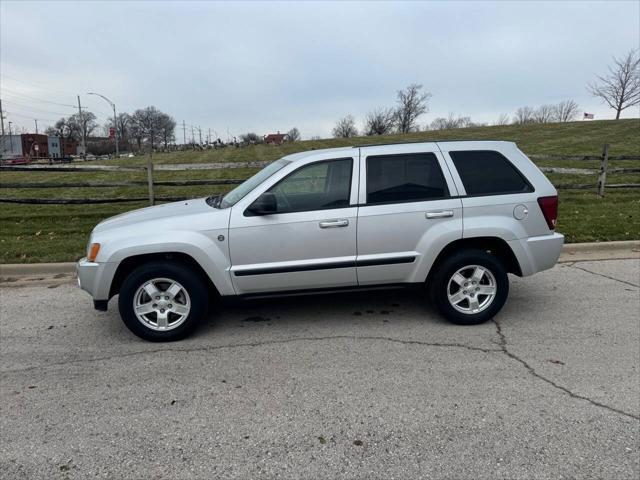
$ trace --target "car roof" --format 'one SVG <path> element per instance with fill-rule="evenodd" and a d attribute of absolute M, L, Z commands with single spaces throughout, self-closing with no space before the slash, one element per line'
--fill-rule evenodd
<path fill-rule="evenodd" d="M 369 144 L 363 144 L 345 147 L 341 147 L 324 149 L 316 149 L 304 151 L 287 155 L 282 159 L 293 162 L 306 158 L 311 155 L 322 154 L 345 154 L 347 157 L 353 155 L 353 148 L 359 148 L 389 146 L 395 146 L 427 144 L 473 143 L 486 145 L 497 144 L 515 144 L 514 142 L 502 140 L 474 140 L 470 139 L 456 140 L 450 140 L 416 141 L 387 143 Z"/>

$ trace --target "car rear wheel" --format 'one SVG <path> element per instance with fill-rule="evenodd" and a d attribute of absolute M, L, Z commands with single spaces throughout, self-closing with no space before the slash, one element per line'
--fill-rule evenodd
<path fill-rule="evenodd" d="M 508 296 L 509 286 L 507 272 L 500 259 L 482 250 L 464 250 L 446 259 L 434 267 L 436 271 L 430 284 L 430 295 L 432 303 L 445 318 L 454 323 L 464 325 L 472 325 L 482 323 L 492 318 L 501 310 Z"/>
<path fill-rule="evenodd" d="M 136 269 L 127 276 L 120 290 L 118 304 L 121 317 L 126 326 L 137 336 L 150 341 L 170 341 L 182 339 L 194 331 L 198 324 L 206 315 L 208 308 L 208 296 L 207 289 L 199 275 L 187 266 L 168 262 L 153 262 Z"/>

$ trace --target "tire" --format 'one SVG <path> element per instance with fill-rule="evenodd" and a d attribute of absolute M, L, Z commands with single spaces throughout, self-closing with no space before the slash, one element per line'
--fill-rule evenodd
<path fill-rule="evenodd" d="M 143 339 L 155 342 L 174 341 L 182 339 L 191 334 L 206 315 L 209 303 L 207 287 L 199 274 L 184 264 L 161 261 L 146 264 L 132 271 L 125 279 L 120 290 L 118 302 L 119 312 L 124 323 L 134 334 Z"/>
<path fill-rule="evenodd" d="M 432 268 L 436 269 L 429 285 L 431 302 L 440 313 L 450 322 L 460 325 L 474 325 L 483 323 L 493 318 L 502 308 L 508 296 L 509 288 L 509 282 L 506 270 L 500 259 L 482 250 L 476 249 L 468 249 L 456 253 L 440 262 Z"/>

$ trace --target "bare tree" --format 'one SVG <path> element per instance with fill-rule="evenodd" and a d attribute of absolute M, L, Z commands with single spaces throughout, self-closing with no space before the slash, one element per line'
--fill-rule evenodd
<path fill-rule="evenodd" d="M 381 108 L 368 113 L 365 119 L 364 134 L 369 136 L 374 135 L 381 135 L 391 133 L 395 125 L 395 113 L 393 109 L 385 109 Z"/>
<path fill-rule="evenodd" d="M 525 124 L 534 123 L 534 118 L 535 112 L 533 108 L 527 106 L 521 107 L 516 110 L 514 117 L 514 124 Z"/>
<path fill-rule="evenodd" d="M 614 65 L 608 67 L 609 73 L 604 76 L 597 76 L 597 81 L 589 84 L 587 88 L 593 96 L 599 97 L 613 109 L 616 111 L 616 120 L 620 118 L 621 112 L 628 107 L 636 105 L 640 103 L 640 57 L 637 50 L 631 50 L 623 57 L 619 59 L 613 58 Z"/>
<path fill-rule="evenodd" d="M 165 114 L 153 106 L 136 110 L 131 116 L 131 133 L 133 138 L 136 139 L 139 150 L 142 146 L 143 142 L 147 144 L 151 150 L 163 140 L 163 123 Z"/>
<path fill-rule="evenodd" d="M 553 105 L 546 104 L 540 106 L 534 111 L 533 118 L 535 123 L 548 123 L 553 122 L 556 116 L 556 107 Z"/>
<path fill-rule="evenodd" d="M 334 137 L 339 138 L 347 138 L 357 136 L 358 132 L 355 123 L 354 117 L 352 115 L 348 115 L 338 121 L 332 131 Z"/>
<path fill-rule="evenodd" d="M 48 127 L 45 132 L 48 135 L 53 135 L 58 136 L 65 141 L 74 140 L 74 131 L 72 127 L 69 123 L 67 118 L 60 118 L 52 127 Z"/>
<path fill-rule="evenodd" d="M 95 115 L 91 112 L 87 111 L 83 111 L 70 116 L 66 121 L 73 132 L 73 138 L 79 141 L 80 139 L 89 137 L 98 126 Z"/>
<path fill-rule="evenodd" d="M 430 125 L 430 130 L 443 130 L 450 129 L 463 128 L 473 126 L 472 120 L 468 117 L 457 116 L 453 113 L 449 113 L 449 115 L 447 118 L 443 117 L 439 117 L 433 120 Z"/>
<path fill-rule="evenodd" d="M 502 113 L 494 123 L 494 125 L 499 126 L 507 125 L 510 124 L 511 120 L 509 115 L 505 113 Z"/>
<path fill-rule="evenodd" d="M 579 105 L 572 99 L 568 99 L 559 103 L 554 107 L 555 111 L 554 119 L 559 122 L 568 122 L 574 120 L 578 113 L 579 109 Z"/>
<path fill-rule="evenodd" d="M 429 130 L 448 130 L 454 128 L 461 128 L 468 127 L 473 125 L 470 117 L 464 117 L 458 116 L 456 117 L 455 113 L 449 113 L 449 117 L 439 117 L 434 119 L 429 126 Z"/>
<path fill-rule="evenodd" d="M 428 102 L 432 95 L 428 92 L 422 92 L 423 86 L 418 84 L 411 84 L 403 90 L 397 92 L 397 106 L 395 114 L 396 116 L 396 123 L 399 133 L 408 133 L 416 130 L 416 121 L 418 117 L 428 111 Z"/>
<path fill-rule="evenodd" d="M 293 142 L 299 141 L 301 139 L 301 135 L 300 132 L 297 127 L 294 127 L 288 131 L 287 134 L 288 141 Z"/>
<path fill-rule="evenodd" d="M 175 141 L 175 132 L 176 122 L 174 118 L 169 115 L 165 113 L 160 113 L 159 124 L 160 122 L 160 134 L 165 150 L 168 148 L 168 144 Z"/>
<path fill-rule="evenodd" d="M 254 144 L 261 143 L 264 139 L 257 134 L 253 132 L 247 132 L 249 133 L 242 134 L 241 133 L 240 138 L 243 143 L 250 144 Z"/>
<path fill-rule="evenodd" d="M 122 112 L 117 115 L 115 128 L 119 139 L 123 143 L 128 141 L 129 137 L 129 127 L 131 122 L 131 118 L 129 114 Z M 112 118 L 109 118 L 106 125 L 107 128 L 114 128 L 114 123 Z"/>

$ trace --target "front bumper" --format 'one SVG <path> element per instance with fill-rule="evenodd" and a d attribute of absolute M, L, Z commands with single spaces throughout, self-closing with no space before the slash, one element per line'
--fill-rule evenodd
<path fill-rule="evenodd" d="M 84 258 L 76 263 L 76 269 L 79 287 L 90 294 L 94 300 L 94 305 L 96 309 L 102 310 L 106 309 L 106 303 L 109 298 L 111 284 L 117 265 L 113 263 L 105 263 L 91 262 Z"/>

